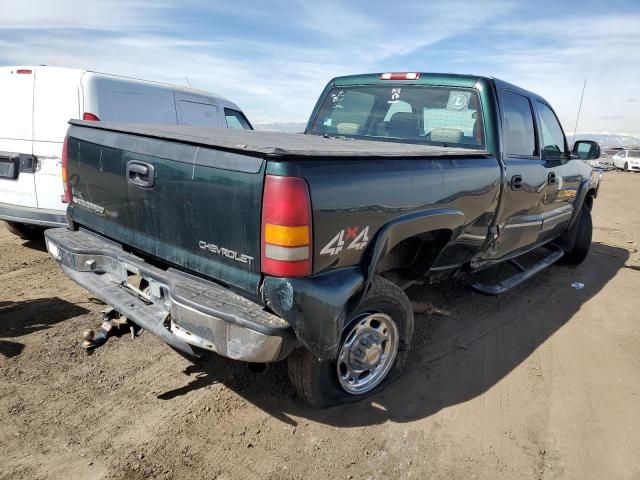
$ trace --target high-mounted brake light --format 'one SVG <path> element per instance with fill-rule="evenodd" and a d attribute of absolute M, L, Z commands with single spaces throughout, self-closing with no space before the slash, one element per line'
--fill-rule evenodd
<path fill-rule="evenodd" d="M 420 73 L 414 72 L 407 73 L 384 73 L 379 76 L 380 80 L 416 80 L 420 78 Z"/>
<path fill-rule="evenodd" d="M 100 121 L 100 120 L 98 116 L 94 114 L 89 112 L 85 112 L 82 119 L 86 121 Z"/>
<path fill-rule="evenodd" d="M 32 70 L 28 69 L 19 69 L 15 72 L 18 74 L 32 74 Z"/>
<path fill-rule="evenodd" d="M 262 236 L 261 269 L 264 274 L 280 277 L 288 277 L 305 276 L 311 274 L 312 260 L 312 242 L 311 207 L 309 190 L 304 178 L 268 175 L 265 178 L 262 211 Z"/>
<path fill-rule="evenodd" d="M 63 203 L 71 203 L 72 199 L 72 195 L 68 172 L 68 137 L 65 137 L 63 145 L 62 153 L 61 157 L 62 171 L 63 191 L 64 193 L 61 199 Z"/>

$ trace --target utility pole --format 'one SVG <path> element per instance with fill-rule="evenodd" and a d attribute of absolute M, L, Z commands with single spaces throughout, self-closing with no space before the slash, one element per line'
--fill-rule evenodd
<path fill-rule="evenodd" d="M 576 119 L 576 121 L 573 133 L 572 140 L 572 145 L 574 143 L 578 125 L 580 113 L 581 113 L 581 109 L 583 101 L 584 94 L 586 87 L 587 79 L 585 78 L 583 86 L 582 93 L 580 98 L 579 107 Z"/>

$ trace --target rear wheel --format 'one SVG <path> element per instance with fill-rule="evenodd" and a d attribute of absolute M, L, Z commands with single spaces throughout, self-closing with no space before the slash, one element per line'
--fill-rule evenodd
<path fill-rule="evenodd" d="M 288 363 L 290 379 L 297 393 L 305 403 L 320 408 L 359 400 L 381 389 L 391 379 L 398 376 L 401 372 L 407 356 L 413 331 L 413 312 L 409 299 L 401 289 L 387 280 L 377 277 L 372 281 L 370 290 L 349 318 L 338 351 L 337 359 L 331 360 L 319 360 L 305 348 L 296 349 L 289 357 Z"/>
<path fill-rule="evenodd" d="M 42 238 L 44 228 L 39 226 L 22 223 L 14 222 L 6 222 L 8 230 L 12 233 L 24 239 L 31 240 Z"/>
<path fill-rule="evenodd" d="M 584 205 L 581 210 L 577 225 L 573 228 L 577 229 L 574 243 L 572 249 L 566 252 L 562 259 L 564 263 L 575 265 L 582 263 L 588 254 L 592 240 L 592 222 L 591 213 L 588 207 Z"/>

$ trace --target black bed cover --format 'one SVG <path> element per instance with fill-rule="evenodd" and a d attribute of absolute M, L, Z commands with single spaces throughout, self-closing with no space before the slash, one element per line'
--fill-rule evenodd
<path fill-rule="evenodd" d="M 485 150 L 380 141 L 358 140 L 339 138 L 330 138 L 314 135 L 248 130 L 197 127 L 178 125 L 156 125 L 70 120 L 70 125 L 123 133 L 200 146 L 212 147 L 239 153 L 258 154 L 269 158 L 306 157 L 396 157 L 485 156 L 491 155 Z"/>

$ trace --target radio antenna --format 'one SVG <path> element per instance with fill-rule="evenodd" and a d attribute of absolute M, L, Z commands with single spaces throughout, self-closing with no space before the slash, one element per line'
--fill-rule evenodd
<path fill-rule="evenodd" d="M 579 107 L 576 119 L 575 127 L 574 128 L 572 140 L 572 144 L 574 143 L 578 125 L 582 105 L 583 101 L 584 94 L 586 87 L 587 79 L 585 78 L 583 86 L 582 93 L 580 98 Z"/>
<path fill-rule="evenodd" d="M 185 76 L 185 78 L 189 88 L 191 88 L 191 86 L 188 76 Z"/>

